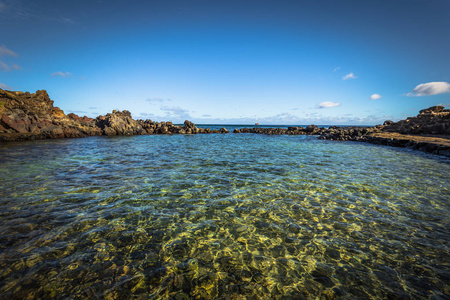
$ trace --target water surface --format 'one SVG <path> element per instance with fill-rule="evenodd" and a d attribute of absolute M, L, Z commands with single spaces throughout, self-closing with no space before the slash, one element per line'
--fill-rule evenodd
<path fill-rule="evenodd" d="M 450 297 L 450 225 L 450 165 L 448 161 L 423 153 L 352 142 L 321 141 L 312 136 L 270 136 L 249 134 L 206 135 L 141 136 L 108 138 L 104 137 L 7 143 L 0 146 L 0 298 L 143 299 L 317 299 L 377 299 L 382 298 L 445 299 Z"/>

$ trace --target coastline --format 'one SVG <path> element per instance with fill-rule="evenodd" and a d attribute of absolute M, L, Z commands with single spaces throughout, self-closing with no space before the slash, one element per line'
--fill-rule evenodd
<path fill-rule="evenodd" d="M 134 120 L 129 111 L 114 111 L 105 115 L 94 118 L 82 117 L 72 113 L 66 115 L 62 110 L 54 106 L 46 90 L 40 90 L 32 94 L 28 92 L 10 91 L 0 89 L 0 142 L 61 138 L 73 138 L 105 135 L 109 136 L 122 135 L 171 134 L 193 134 L 230 133 L 225 127 L 215 130 L 197 127 L 194 123 L 186 120 L 183 125 L 175 125 L 171 122 L 157 122 L 150 120 Z M 417 150 L 444 156 L 450 157 L 450 110 L 440 106 L 435 106 L 420 111 L 419 115 L 397 122 L 387 121 L 382 125 L 367 127 L 348 126 L 344 127 L 332 126 L 324 128 L 314 125 L 303 127 L 274 128 L 260 127 L 235 129 L 232 133 L 247 133 L 277 135 L 317 135 L 320 140 L 355 141 L 398 147 L 407 147 Z"/>

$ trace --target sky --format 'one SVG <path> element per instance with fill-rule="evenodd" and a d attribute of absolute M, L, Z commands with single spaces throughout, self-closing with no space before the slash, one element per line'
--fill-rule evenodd
<path fill-rule="evenodd" d="M 95 117 L 116 110 L 129 110 L 134 118 L 181 123 L 187 119 L 197 124 L 264 124 L 373 125 L 417 115 L 420 109 L 435 105 L 450 107 L 450 0 L 347 0 L 210 1 L 152 0 L 79 0 L 75 1 L 27 0 L 0 0 L 0 89 L 34 92 L 43 88 L 64 112 Z"/>

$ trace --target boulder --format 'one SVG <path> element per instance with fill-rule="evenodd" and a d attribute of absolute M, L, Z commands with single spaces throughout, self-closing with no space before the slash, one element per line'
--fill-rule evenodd
<path fill-rule="evenodd" d="M 96 118 L 96 125 L 102 130 L 103 134 L 108 135 L 136 135 L 145 134 L 147 131 L 140 125 L 138 121 L 132 119 L 130 112 L 126 110 L 122 111 L 117 111 L 115 110 L 111 113 L 109 113 L 105 116 L 100 116 Z"/>
<path fill-rule="evenodd" d="M 420 109 L 419 114 L 423 114 L 438 113 L 444 111 L 444 106 L 434 106 L 430 107 L 426 109 L 421 110 Z"/>
<path fill-rule="evenodd" d="M 309 125 L 303 130 L 308 133 L 313 134 L 319 131 L 319 127 L 315 125 Z"/>
<path fill-rule="evenodd" d="M 187 120 L 185 120 L 184 125 L 184 127 L 183 127 L 186 132 L 186 133 L 191 134 L 191 133 L 194 134 L 198 133 L 198 129 L 195 125 L 195 124 Z"/>

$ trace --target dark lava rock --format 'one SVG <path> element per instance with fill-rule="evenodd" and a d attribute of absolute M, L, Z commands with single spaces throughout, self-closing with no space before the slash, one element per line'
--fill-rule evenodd
<path fill-rule="evenodd" d="M 145 134 L 146 130 L 140 125 L 138 121 L 132 119 L 130 112 L 126 110 L 122 111 L 123 112 L 114 110 L 112 113 L 109 113 L 105 116 L 100 116 L 96 118 L 96 123 L 98 127 L 102 130 L 103 134 L 108 135 L 134 135 Z"/>
<path fill-rule="evenodd" d="M 39 90 L 32 94 L 27 92 L 13 92 L 0 89 L 0 140 L 8 141 L 11 140 L 36 139 L 54 138 L 75 137 L 82 137 L 92 135 L 100 135 L 101 131 L 96 125 L 94 119 L 86 117 L 80 117 L 74 114 L 65 115 L 63 111 L 57 107 L 53 106 L 53 102 L 45 90 Z"/>
<path fill-rule="evenodd" d="M 389 132 L 394 132 L 404 134 L 422 134 L 445 135 L 450 135 L 450 110 L 445 110 L 443 106 L 434 106 L 426 109 L 421 110 L 419 114 L 415 117 L 410 117 L 405 120 L 401 120 L 397 122 L 391 122 L 384 127 L 382 131 Z"/>
<path fill-rule="evenodd" d="M 130 135 L 153 134 L 175 134 L 198 133 L 211 133 L 212 131 L 208 129 L 197 128 L 193 122 L 185 121 L 184 126 L 177 126 L 170 122 L 156 122 L 149 120 L 134 120 L 129 111 L 114 111 L 103 116 L 100 116 L 95 119 L 86 117 L 81 117 L 70 112 L 67 116 L 60 108 L 53 106 L 53 102 L 45 90 L 40 90 L 33 94 L 26 92 L 16 92 L 0 89 L 0 141 L 8 141 L 32 139 L 63 138 L 70 138 L 91 136 L 98 135 Z M 220 132 L 225 133 L 229 132 L 224 128 Z"/>

